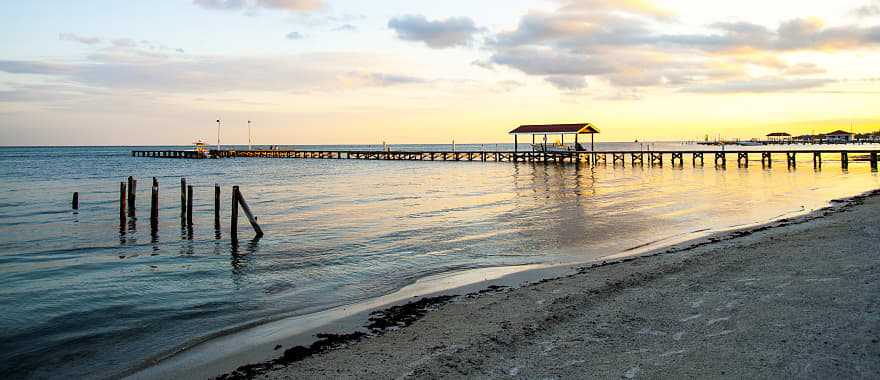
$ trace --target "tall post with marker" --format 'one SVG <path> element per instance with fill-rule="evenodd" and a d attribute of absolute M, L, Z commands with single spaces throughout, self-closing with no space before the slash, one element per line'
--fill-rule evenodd
<path fill-rule="evenodd" d="M 221 150 L 221 120 L 219 119 L 216 120 L 217 124 L 217 149 L 218 151 Z"/>

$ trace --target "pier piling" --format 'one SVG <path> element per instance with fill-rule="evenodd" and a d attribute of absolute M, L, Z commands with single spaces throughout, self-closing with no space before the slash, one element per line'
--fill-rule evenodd
<path fill-rule="evenodd" d="M 119 214 L 120 220 L 120 228 L 124 229 L 126 222 L 126 200 L 127 196 L 126 189 L 126 182 L 120 182 Z"/>
<path fill-rule="evenodd" d="M 241 194 L 239 189 L 237 187 L 233 190 L 237 193 L 237 197 L 238 202 L 246 216 L 253 229 L 255 230 L 256 236 L 258 238 L 262 237 L 264 234 L 261 228 L 257 222 L 256 217 L 252 213 L 244 198 Z"/>
<path fill-rule="evenodd" d="M 186 193 L 187 187 L 185 178 L 181 178 L 180 188 L 181 192 L 180 193 L 181 213 L 181 217 L 184 217 L 186 214 L 186 203 L 187 197 Z"/>
<path fill-rule="evenodd" d="M 233 186 L 232 194 L 232 198 L 230 226 L 230 236 L 233 241 L 237 241 L 238 221 L 238 202 L 239 186 Z"/>
<path fill-rule="evenodd" d="M 848 167 L 848 152 L 841 152 L 841 164 L 843 169 L 847 169 Z"/>
<path fill-rule="evenodd" d="M 150 216 L 151 228 L 154 232 L 158 229 L 159 209 L 159 190 L 158 183 L 154 177 L 153 185 L 151 191 L 151 201 Z"/>
<path fill-rule="evenodd" d="M 796 166 L 796 153 L 792 152 L 788 152 L 786 153 L 787 159 L 787 164 L 789 168 L 795 168 Z"/>
<path fill-rule="evenodd" d="M 221 189 L 219 184 L 215 184 L 214 193 L 214 213 L 215 227 L 220 227 L 220 203 Z"/>
<path fill-rule="evenodd" d="M 878 153 L 874 152 L 873 151 L 870 155 L 870 163 L 871 169 L 875 170 L 875 172 L 878 168 Z"/>
<path fill-rule="evenodd" d="M 192 184 L 187 186 L 186 213 L 186 223 L 189 228 L 193 226 L 192 216 L 193 210 L 193 188 Z"/>
<path fill-rule="evenodd" d="M 79 194 L 78 192 L 74 192 L 72 198 L 72 209 L 74 210 L 78 210 L 79 208 Z"/>
<path fill-rule="evenodd" d="M 129 176 L 128 179 L 128 192 L 127 196 L 128 208 L 128 216 L 134 218 L 136 213 L 136 181 L 133 177 Z"/>

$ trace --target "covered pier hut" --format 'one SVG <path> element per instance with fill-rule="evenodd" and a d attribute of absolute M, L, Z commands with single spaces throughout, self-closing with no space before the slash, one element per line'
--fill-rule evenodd
<path fill-rule="evenodd" d="M 595 151 L 594 146 L 594 135 L 601 132 L 595 126 L 590 123 L 579 123 L 575 124 L 554 124 L 532 125 L 522 125 L 508 133 L 514 135 L 515 151 L 518 151 L 518 137 L 521 135 L 531 135 L 532 139 L 532 151 L 586 151 L 579 142 L 578 136 L 582 134 L 590 134 L 590 151 Z M 548 136 L 560 135 L 560 144 L 548 144 Z M 574 135 L 573 144 L 569 146 L 565 145 L 565 135 Z M 536 143 L 536 135 L 542 136 L 542 143 Z"/>

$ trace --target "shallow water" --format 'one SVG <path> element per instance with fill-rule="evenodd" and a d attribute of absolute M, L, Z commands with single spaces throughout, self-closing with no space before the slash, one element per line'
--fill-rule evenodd
<path fill-rule="evenodd" d="M 172 160 L 129 158 L 130 148 L 89 148 L 0 148 L 0 368 L 0 372 L 15 377 L 108 377 L 217 335 L 284 316 L 303 315 L 384 295 L 431 274 L 483 267 L 588 261 L 643 245 L 794 215 L 824 206 L 831 199 L 849 196 L 880 187 L 880 178 L 862 161 L 844 170 L 828 156 L 823 170 L 814 170 L 808 160 L 792 171 L 779 161 L 772 169 L 762 169 L 759 161 L 748 168 L 683 167 L 545 165 L 528 163 L 434 162 L 274 159 Z M 228 240 L 230 186 L 238 184 L 267 234 L 262 240 L 251 240 L 252 230 L 242 221 L 238 245 Z M 138 219 L 118 228 L 118 183 L 131 175 L 138 178 Z M 181 228 L 178 179 L 183 175 L 196 187 L 194 229 Z M 160 182 L 161 221 L 156 236 L 149 231 L 149 181 L 154 175 Z M 213 229 L 213 183 L 223 185 L 221 230 Z M 700 146 L 657 143 L 650 148 L 706 149 Z M 70 211 L 71 192 L 80 191 L 80 211 Z M 600 149 L 633 149 L 633 144 L 598 144 Z M 395 149 L 450 149 L 439 146 L 399 146 Z M 481 148 L 460 144 L 459 150 Z"/>

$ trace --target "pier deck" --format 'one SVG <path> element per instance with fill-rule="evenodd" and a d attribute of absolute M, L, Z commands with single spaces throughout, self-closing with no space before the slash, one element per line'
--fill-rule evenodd
<path fill-rule="evenodd" d="M 753 157 L 759 157 L 763 166 L 772 166 L 774 156 L 785 157 L 787 165 L 791 167 L 797 165 L 797 157 L 806 155 L 812 158 L 814 166 L 821 167 L 823 156 L 839 158 L 842 166 L 846 168 L 851 161 L 868 161 L 873 169 L 877 168 L 880 149 L 818 150 L 812 149 L 800 150 L 732 150 L 720 151 L 714 150 L 692 151 L 667 150 L 661 151 L 570 151 L 566 152 L 510 151 L 398 151 L 320 150 L 210 150 L 209 158 L 278 158 L 301 159 L 348 159 L 373 160 L 444 161 L 544 162 L 555 163 L 618 164 L 638 164 L 663 165 L 666 160 L 672 165 L 684 165 L 686 156 L 694 166 L 705 164 L 704 160 L 708 156 L 715 166 L 726 166 L 729 158 L 735 159 L 738 166 L 748 166 Z M 169 158 L 207 158 L 193 151 L 145 150 L 134 150 L 131 156 L 138 157 Z"/>

